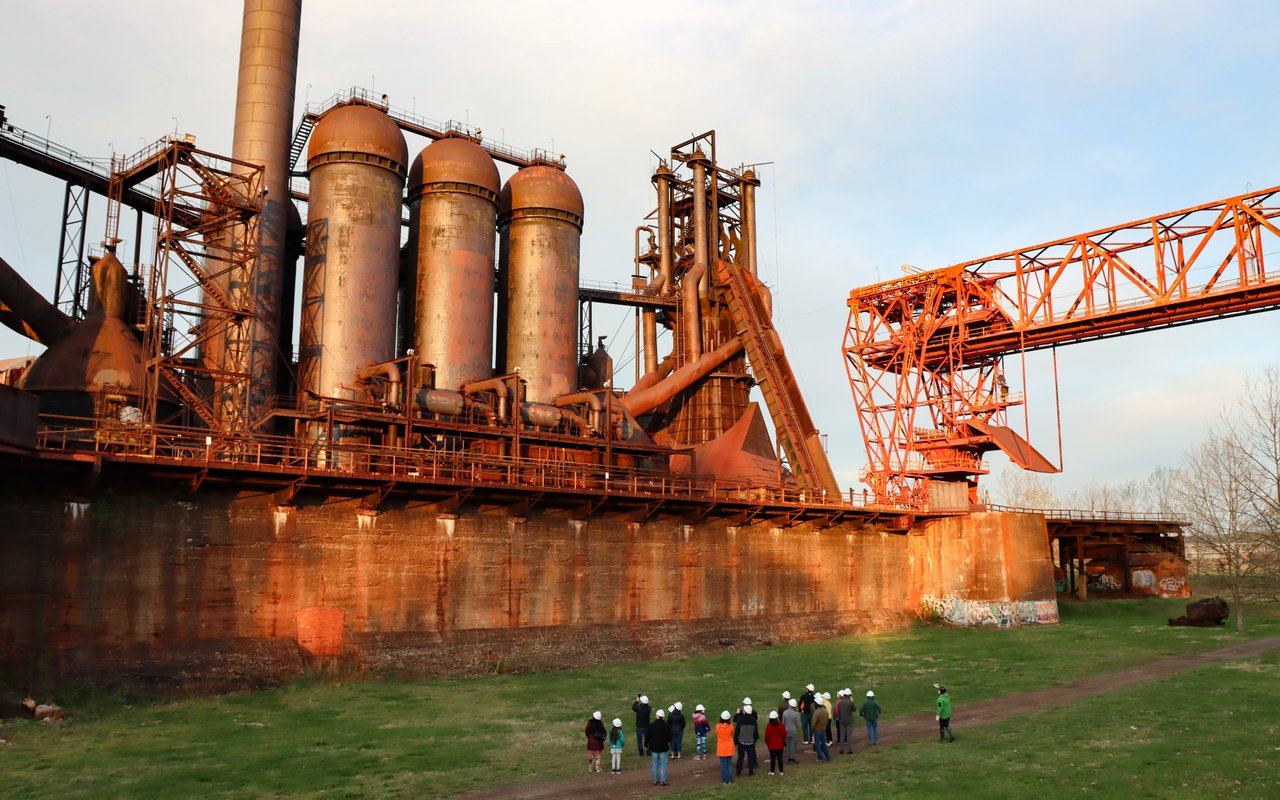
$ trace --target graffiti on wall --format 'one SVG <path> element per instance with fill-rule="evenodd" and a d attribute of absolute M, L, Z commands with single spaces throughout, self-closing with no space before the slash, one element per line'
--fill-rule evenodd
<path fill-rule="evenodd" d="M 1103 591 L 1121 591 L 1123 588 L 1121 581 L 1116 577 L 1109 573 L 1103 573 L 1088 576 L 1088 588 Z"/>
<path fill-rule="evenodd" d="M 1006 627 L 1037 624 L 1055 624 L 1059 622 L 1057 600 L 1009 601 L 983 601 L 952 597 L 937 597 L 926 595 L 921 598 L 921 615 L 927 619 L 935 619 L 948 624 L 969 627 L 985 626 Z"/>
<path fill-rule="evenodd" d="M 1162 591 L 1176 596 L 1183 591 L 1186 584 L 1185 579 L 1178 577 L 1165 577 L 1159 581 L 1159 586 Z"/>
<path fill-rule="evenodd" d="M 1136 588 L 1151 589 L 1155 584 L 1155 575 L 1152 571 L 1145 569 L 1134 569 L 1131 574 L 1132 585 Z"/>

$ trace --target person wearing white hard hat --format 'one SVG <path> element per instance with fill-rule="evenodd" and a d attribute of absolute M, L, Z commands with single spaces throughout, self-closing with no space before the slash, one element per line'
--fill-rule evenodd
<path fill-rule="evenodd" d="M 868 744 L 873 747 L 878 746 L 878 720 L 881 713 L 881 708 L 876 699 L 874 691 L 868 690 L 866 697 L 859 712 L 860 716 L 864 718 L 867 731 Z"/>
<path fill-rule="evenodd" d="M 635 714 L 635 726 L 638 751 L 641 757 L 647 755 L 646 743 L 645 739 L 647 730 L 650 724 L 651 716 L 651 709 L 647 695 L 637 694 L 632 707 Z"/>
<path fill-rule="evenodd" d="M 837 741 L 841 753 L 848 754 L 853 753 L 851 740 L 854 721 L 857 708 L 851 689 L 846 688 L 840 691 L 841 696 L 837 704 L 834 715 L 837 720 Z"/>
<path fill-rule="evenodd" d="M 814 747 L 818 761 L 830 761 L 831 757 L 827 737 L 827 727 L 830 722 L 830 713 L 826 707 L 824 695 L 815 694 L 814 702 L 815 706 L 811 722 Z"/>
<path fill-rule="evenodd" d="M 828 720 L 826 728 L 826 740 L 828 747 L 835 741 L 832 728 L 835 711 L 835 704 L 832 699 L 830 692 L 823 692 L 822 697 L 824 702 L 824 706 L 828 714 Z"/>
<path fill-rule="evenodd" d="M 796 757 L 797 742 L 801 740 L 801 720 L 797 708 L 798 704 L 796 699 L 792 698 L 787 701 L 787 707 L 783 712 L 781 716 L 784 727 L 787 731 L 786 752 L 787 763 L 799 763 Z"/>
<path fill-rule="evenodd" d="M 732 716 L 728 710 L 723 710 L 720 716 L 720 721 L 715 727 L 717 754 L 720 766 L 721 784 L 733 784 L 733 758 L 736 748 L 734 737 L 735 727 L 730 721 Z"/>
<path fill-rule="evenodd" d="M 705 712 L 705 707 L 701 704 L 697 704 L 693 716 L 693 720 L 696 743 L 695 750 L 695 760 L 705 760 L 707 756 L 707 738 L 711 728 L 710 722 Z"/>
<path fill-rule="evenodd" d="M 682 703 L 678 700 L 668 710 L 668 719 L 671 729 L 671 759 L 682 759 L 682 748 L 684 732 L 686 725 L 686 719 L 682 710 Z"/>
<path fill-rule="evenodd" d="M 601 761 L 606 735 L 606 730 L 602 721 L 602 713 L 598 710 L 593 712 L 585 727 L 585 733 L 587 741 L 588 759 L 588 772 L 601 772 Z"/>
<path fill-rule="evenodd" d="M 650 752 L 651 758 L 652 774 L 654 785 L 668 785 L 667 776 L 667 771 L 671 737 L 671 729 L 664 709 L 658 708 L 646 734 L 646 747 Z"/>
<path fill-rule="evenodd" d="M 622 721 L 619 717 L 612 720 L 612 727 L 609 732 L 608 741 L 610 749 L 611 757 L 612 774 L 617 775 L 621 773 L 622 755 L 625 742 L 625 736 L 622 727 Z"/>
<path fill-rule="evenodd" d="M 801 696 L 799 700 L 799 712 L 801 717 L 802 727 L 803 743 L 808 744 L 812 742 L 812 725 L 811 721 L 814 708 L 814 696 L 815 686 L 811 683 L 806 685 L 806 690 Z"/>
<path fill-rule="evenodd" d="M 771 710 L 769 714 L 769 720 L 764 732 L 764 738 L 770 757 L 769 776 L 784 776 L 784 753 L 787 737 L 786 730 L 782 723 L 776 710 Z"/>
<path fill-rule="evenodd" d="M 745 760 L 748 770 L 748 775 L 752 777 L 757 766 L 756 744 L 760 735 L 758 716 L 749 702 L 744 702 L 742 709 L 734 719 L 734 740 L 737 746 L 737 756 L 736 775 L 741 776 Z M 749 701 L 750 697 L 743 700 Z"/>

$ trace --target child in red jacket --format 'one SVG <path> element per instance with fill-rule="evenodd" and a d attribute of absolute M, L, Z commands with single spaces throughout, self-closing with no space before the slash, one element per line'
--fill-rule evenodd
<path fill-rule="evenodd" d="M 787 736 L 786 727 L 781 723 L 777 710 L 771 710 L 769 716 L 769 722 L 764 731 L 764 739 L 770 755 L 770 777 L 776 774 L 780 776 L 784 774 L 784 751 L 786 744 Z"/>

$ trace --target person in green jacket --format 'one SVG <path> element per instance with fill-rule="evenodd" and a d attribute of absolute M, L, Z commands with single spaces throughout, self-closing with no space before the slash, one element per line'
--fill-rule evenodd
<path fill-rule="evenodd" d="M 868 741 L 869 746 L 878 746 L 878 719 L 881 713 L 881 708 L 875 698 L 874 691 L 868 690 L 866 698 L 858 714 L 865 719 Z"/>
<path fill-rule="evenodd" d="M 952 703 L 946 687 L 940 684 L 933 684 L 938 692 L 936 703 L 936 718 L 939 723 L 939 738 L 940 742 L 945 739 L 951 742 L 955 740 L 950 728 L 950 723 L 952 715 Z"/>

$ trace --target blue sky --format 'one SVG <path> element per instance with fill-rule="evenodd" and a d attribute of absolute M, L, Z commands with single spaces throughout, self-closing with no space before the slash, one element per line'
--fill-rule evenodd
<path fill-rule="evenodd" d="M 1264 2 L 717 2 L 449 4 L 368 0 L 360 4 L 311 2 L 304 7 L 298 105 L 356 84 L 390 94 L 392 103 L 438 119 L 461 118 L 519 147 L 544 146 L 565 154 L 586 201 L 582 278 L 626 282 L 632 259 L 632 230 L 652 206 L 651 153 L 714 127 L 725 163 L 775 161 L 760 169 L 760 276 L 773 286 L 778 326 L 842 484 L 851 486 L 865 460 L 839 350 L 850 288 L 899 274 L 901 265 L 938 267 L 1280 183 L 1272 50 L 1280 35 L 1280 5 Z M 133 149 L 176 129 L 197 134 L 201 147 L 228 153 L 233 110 L 241 2 L 178 4 L 139 0 L 105 5 L 58 1 L 9 7 L 0 36 L 0 73 L 9 76 L 0 98 L 13 122 L 90 155 Z M 1125 481 L 1177 460 L 1249 374 L 1277 360 L 1280 314 L 1271 313 L 1061 349 L 1058 354 L 1066 473 L 1054 480 L 1062 495 L 1090 481 Z M 52 287 L 63 187 L 52 180 L 0 161 L 0 253 L 42 291 Z M 1048 356 L 1027 357 L 1032 442 L 1057 461 L 1056 423 Z M 27 353 L 26 341 L 2 331 L 0 357 Z M 100 227 L 104 204 L 95 197 L 91 218 Z M 615 351 L 630 339 L 630 322 L 622 324 Z"/>

